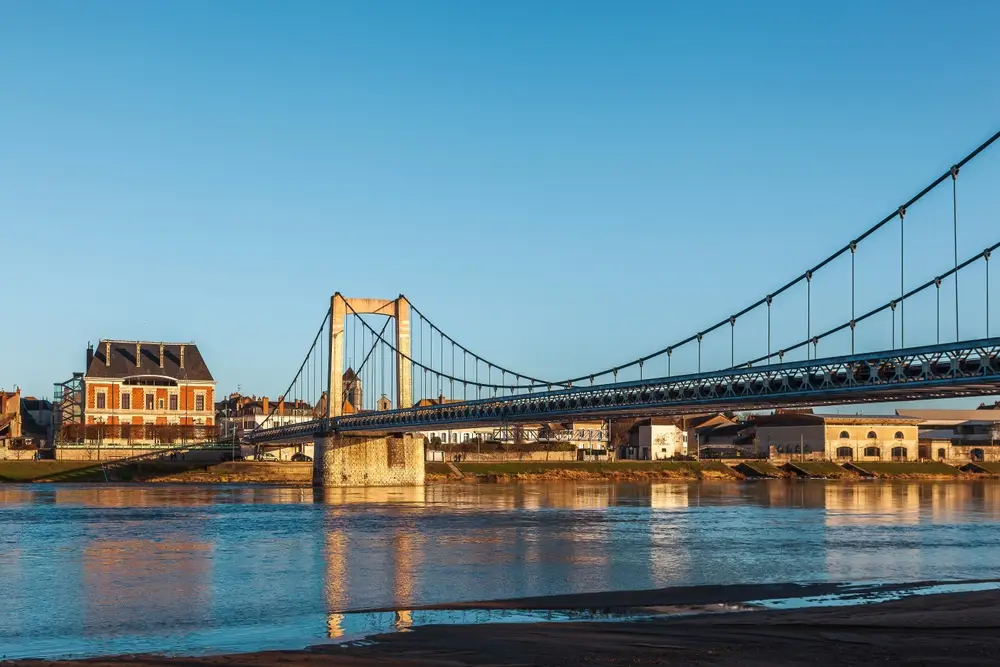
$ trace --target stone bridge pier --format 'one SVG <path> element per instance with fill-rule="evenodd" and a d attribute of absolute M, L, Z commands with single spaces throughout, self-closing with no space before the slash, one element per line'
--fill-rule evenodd
<path fill-rule="evenodd" d="M 423 438 L 409 434 L 370 433 L 355 435 L 337 433 L 317 434 L 314 439 L 313 485 L 322 487 L 423 486 L 425 479 Z"/>

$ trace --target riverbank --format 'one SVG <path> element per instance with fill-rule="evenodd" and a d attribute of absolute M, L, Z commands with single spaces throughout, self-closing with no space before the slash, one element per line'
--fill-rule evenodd
<path fill-rule="evenodd" d="M 278 651 L 198 657 L 124 656 L 75 661 L 14 661 L 12 665 L 38 667 L 125 665 L 132 667 L 222 667 L 237 664 L 243 667 L 379 667 L 383 665 L 445 665 L 462 666 L 507 665 L 687 665 L 726 667 L 738 665 L 864 665 L 877 663 L 992 665 L 1000 651 L 1000 590 L 917 596 L 875 604 L 790 610 L 709 614 L 644 621 L 498 624 L 420 626 L 407 632 L 376 636 L 374 642 L 342 646 L 324 645 L 296 651 Z M 722 600 L 735 603 L 802 589 L 794 586 L 735 586 L 596 594 L 589 597 L 593 607 L 613 599 L 624 602 L 637 595 L 662 605 L 684 600 Z M 817 585 L 814 594 L 832 585 Z M 582 603 L 587 596 L 570 596 Z"/>
<path fill-rule="evenodd" d="M 985 464 L 970 472 L 938 462 L 883 462 L 841 466 L 831 462 L 792 462 L 777 464 L 764 461 L 708 461 L 524 462 L 513 461 L 490 463 L 426 463 L 426 483 L 503 483 L 569 481 L 645 482 L 666 481 L 820 478 L 831 480 L 885 479 L 890 480 L 938 480 L 987 479 L 1000 477 L 1000 471 Z M 312 463 L 270 462 L 239 462 L 217 463 L 170 461 L 96 462 L 86 461 L 0 461 L 0 483 L 101 482 L 184 483 L 209 484 L 244 483 L 301 486 L 312 484 Z"/>

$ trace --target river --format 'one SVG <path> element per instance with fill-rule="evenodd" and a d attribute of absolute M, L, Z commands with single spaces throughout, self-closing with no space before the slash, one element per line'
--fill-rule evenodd
<path fill-rule="evenodd" d="M 0 485 L 0 657 L 81 656 L 141 652 L 188 654 L 303 647 L 344 636 L 353 617 L 341 613 L 357 609 L 593 591 L 705 584 L 781 582 L 882 582 L 995 577 L 1000 570 L 1000 481 L 825 482 L 776 480 L 764 482 L 693 482 L 638 484 L 431 485 L 424 488 L 336 490 L 250 486 L 92 485 Z"/>

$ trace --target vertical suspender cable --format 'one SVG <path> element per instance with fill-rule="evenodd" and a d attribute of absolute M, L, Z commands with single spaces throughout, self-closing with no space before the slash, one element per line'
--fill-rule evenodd
<path fill-rule="evenodd" d="M 990 251 L 988 250 L 984 252 L 985 264 L 985 269 L 986 281 L 985 290 L 986 302 L 985 306 L 986 322 L 986 337 L 989 338 L 990 326 L 990 315 L 989 311 L 990 307 L 989 292 L 989 267 Z"/>
<path fill-rule="evenodd" d="M 735 365 L 735 356 L 734 349 L 735 351 L 734 340 L 734 334 L 736 317 L 730 316 L 731 332 L 731 367 Z"/>
<path fill-rule="evenodd" d="M 811 339 L 811 284 L 812 272 L 808 270 L 806 274 L 807 288 L 807 340 Z M 808 360 L 810 356 L 808 344 L 806 345 L 807 359 Z"/>
<path fill-rule="evenodd" d="M 936 291 L 936 298 L 937 326 L 936 330 L 937 332 L 937 343 L 940 344 L 940 293 L 941 281 L 940 277 L 935 279 Z"/>
<path fill-rule="evenodd" d="M 767 309 L 767 363 L 771 364 L 771 312 L 772 296 L 768 295 L 766 299 Z"/>
<path fill-rule="evenodd" d="M 959 170 L 958 165 L 952 167 L 951 172 L 953 187 L 953 238 L 954 260 L 955 273 L 954 274 L 955 298 L 955 310 L 956 318 L 955 322 L 956 338 L 956 342 L 960 341 L 959 330 L 959 295 L 958 272 L 957 233 L 957 177 Z"/>
<path fill-rule="evenodd" d="M 851 353 L 854 354 L 855 350 L 855 258 L 857 245 L 856 242 L 851 242 L 851 322 L 850 326 L 851 330 Z"/>
<path fill-rule="evenodd" d="M 904 222 L 906 211 L 905 207 L 900 207 L 898 212 L 900 221 L 900 316 L 900 348 L 905 348 L 905 343 L 904 336 L 905 332 L 904 303 L 905 290 L 904 283 L 904 259 L 905 255 L 904 248 L 904 231 L 905 227 Z"/>

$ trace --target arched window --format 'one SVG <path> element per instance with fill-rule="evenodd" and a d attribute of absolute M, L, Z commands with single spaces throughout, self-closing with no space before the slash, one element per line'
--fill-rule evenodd
<path fill-rule="evenodd" d="M 849 439 L 850 437 L 849 433 L 846 431 L 842 431 L 840 434 L 840 439 Z"/>
<path fill-rule="evenodd" d="M 937 455 L 939 459 L 943 459 L 947 458 L 946 455 L 946 450 L 943 448 L 939 448 L 937 451 Z"/>
<path fill-rule="evenodd" d="M 984 450 L 979 448 L 971 449 L 970 456 L 971 461 L 976 462 L 983 462 L 985 457 L 984 456 Z"/>
<path fill-rule="evenodd" d="M 869 457 L 880 457 L 880 447 L 866 447 L 864 450 L 864 456 Z"/>
<path fill-rule="evenodd" d="M 901 431 L 897 431 L 894 435 L 894 439 L 898 440 L 902 440 L 904 437 L 903 433 Z"/>
<path fill-rule="evenodd" d="M 907 457 L 907 448 L 898 446 L 892 448 L 891 453 L 892 459 L 895 461 L 905 461 Z"/>
<path fill-rule="evenodd" d="M 848 459 L 853 458 L 853 451 L 851 447 L 840 447 L 836 449 L 836 454 L 838 458 L 846 458 Z"/>
<path fill-rule="evenodd" d="M 869 431 L 867 435 L 867 439 L 873 440 L 877 439 L 877 434 L 873 431 Z"/>

